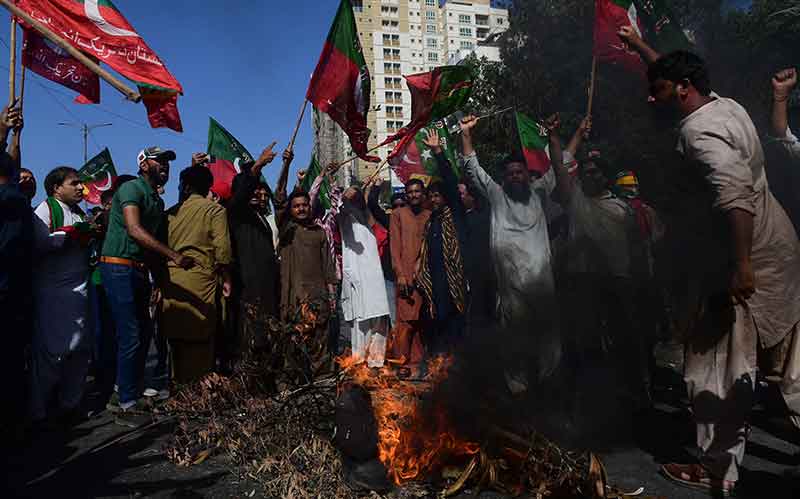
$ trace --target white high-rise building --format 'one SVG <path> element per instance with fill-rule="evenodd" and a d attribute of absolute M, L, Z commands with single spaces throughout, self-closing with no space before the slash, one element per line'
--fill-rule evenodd
<path fill-rule="evenodd" d="M 378 144 L 411 120 L 411 97 L 402 75 L 426 72 L 438 66 L 456 63 L 473 51 L 492 60 L 499 60 L 499 52 L 492 41 L 495 36 L 508 28 L 508 9 L 495 6 L 497 0 L 351 0 L 354 11 L 360 39 L 372 79 L 371 111 L 368 120 L 368 126 L 372 131 L 369 143 L 370 147 Z M 354 176 L 363 178 L 373 173 L 377 165 L 357 160 L 350 166 Z M 384 159 L 392 149 L 391 144 L 372 153 Z M 345 152 L 350 152 L 348 140 L 343 136 Z M 384 169 L 382 177 L 389 178 L 388 169 Z"/>

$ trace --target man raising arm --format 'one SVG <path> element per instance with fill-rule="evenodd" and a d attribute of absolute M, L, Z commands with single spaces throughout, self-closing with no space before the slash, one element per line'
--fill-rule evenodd
<path fill-rule="evenodd" d="M 793 134 L 788 125 L 788 101 L 791 93 L 797 82 L 797 72 L 795 68 L 789 68 L 778 72 L 772 79 L 773 95 L 772 122 L 772 134 L 781 141 L 784 147 L 790 154 L 793 158 L 800 158 L 800 142 L 797 137 Z"/>

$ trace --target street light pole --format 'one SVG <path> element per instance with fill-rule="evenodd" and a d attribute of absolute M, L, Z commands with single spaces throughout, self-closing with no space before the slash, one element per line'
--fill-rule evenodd
<path fill-rule="evenodd" d="M 84 160 L 83 164 L 86 164 L 88 161 L 88 137 L 90 131 L 96 128 L 112 126 L 114 123 L 105 123 L 90 125 L 83 123 L 79 124 L 73 123 L 59 122 L 58 125 L 61 126 L 66 126 L 80 129 L 82 133 L 83 142 Z"/>

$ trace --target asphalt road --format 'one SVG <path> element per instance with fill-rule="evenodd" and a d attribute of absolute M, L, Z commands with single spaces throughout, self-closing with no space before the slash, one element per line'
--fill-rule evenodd
<path fill-rule="evenodd" d="M 164 458 L 163 445 L 171 429 L 169 422 L 116 441 L 131 430 L 116 426 L 109 414 L 102 414 L 66 432 L 41 433 L 24 440 L 25 444 L 3 452 L 1 460 L 4 476 L 0 498 L 100 497 L 105 498 L 155 497 L 172 498 L 218 498 L 260 496 L 258 486 L 232 475 L 223 457 L 215 457 L 198 466 L 178 469 Z M 633 420 L 622 412 L 610 409 L 602 387 L 608 370 L 598 369 L 585 374 L 586 397 L 583 403 L 586 427 L 597 437 L 597 449 L 606 467 L 611 483 L 626 492 L 644 487 L 643 497 L 681 499 L 709 497 L 706 493 L 676 486 L 658 474 L 660 463 L 691 458 L 694 431 L 679 379 L 672 371 L 664 370 L 657 379 L 657 409 L 647 417 Z M 773 388 L 761 387 L 759 405 L 754 409 L 752 419 L 753 429 L 743 466 L 743 474 L 736 497 L 754 499 L 783 498 L 800 498 L 800 482 L 783 477 L 785 472 L 799 465 L 800 432 L 792 428 L 782 416 Z M 481 497 L 498 497 L 491 493 Z"/>

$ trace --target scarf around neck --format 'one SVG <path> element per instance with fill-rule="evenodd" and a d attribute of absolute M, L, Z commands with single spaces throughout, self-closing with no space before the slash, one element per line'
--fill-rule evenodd
<path fill-rule="evenodd" d="M 444 255 L 444 262 L 450 297 L 453 304 L 459 313 L 463 313 L 465 309 L 465 281 L 463 269 L 463 260 L 458 236 L 452 211 L 449 206 L 444 206 L 439 213 L 442 226 L 442 247 Z M 427 301 L 431 317 L 435 317 L 435 307 L 433 301 L 433 288 L 429 258 L 430 249 L 428 239 L 434 217 L 434 215 L 427 220 L 424 230 L 423 241 L 420 252 L 420 270 L 417 280 L 421 293 Z"/>

